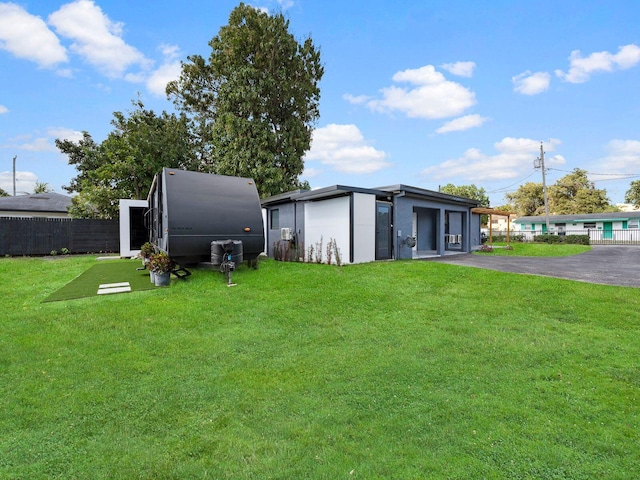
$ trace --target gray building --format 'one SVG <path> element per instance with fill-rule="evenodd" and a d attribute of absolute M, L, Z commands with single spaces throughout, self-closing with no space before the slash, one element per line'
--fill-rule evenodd
<path fill-rule="evenodd" d="M 68 209 L 71 205 L 71 197 L 66 195 L 51 192 L 47 193 L 0 197 L 0 217 L 14 217 L 31 218 L 35 217 L 58 218 L 69 218 Z"/>
<path fill-rule="evenodd" d="M 334 242 L 340 250 L 343 263 L 359 263 L 377 260 L 422 258 L 457 252 L 469 252 L 481 244 L 480 233 L 480 214 L 474 213 L 473 209 L 479 207 L 479 202 L 475 200 L 404 185 L 395 185 L 372 189 L 336 185 L 316 190 L 297 190 L 265 199 L 261 202 L 265 213 L 266 251 L 272 258 L 277 249 L 294 245 L 305 252 L 310 246 L 326 245 L 330 241 Z"/>

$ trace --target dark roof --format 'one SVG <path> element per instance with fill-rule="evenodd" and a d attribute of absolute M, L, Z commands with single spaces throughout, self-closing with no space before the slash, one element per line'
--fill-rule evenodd
<path fill-rule="evenodd" d="M 400 184 L 377 188 L 380 190 L 397 194 L 403 193 L 408 195 L 422 197 L 427 197 L 455 203 L 460 203 L 471 206 L 480 206 L 480 201 L 473 199 L 425 189 L 401 184 Z"/>
<path fill-rule="evenodd" d="M 13 211 L 36 212 L 54 212 L 58 213 L 62 212 L 67 213 L 68 208 L 71 204 L 71 197 L 53 192 L 37 194 L 0 197 L 0 211 Z"/>
<path fill-rule="evenodd" d="M 577 223 L 584 222 L 605 221 L 616 220 L 621 221 L 631 219 L 640 219 L 640 211 L 635 211 L 633 212 L 613 212 L 586 214 L 560 215 L 549 215 L 549 222 L 554 223 Z M 517 223 L 545 223 L 545 216 L 524 216 L 518 218 L 513 222 Z"/>
<path fill-rule="evenodd" d="M 261 201 L 262 206 L 264 207 L 296 201 L 310 201 L 328 199 L 348 195 L 352 193 L 360 193 L 373 194 L 379 196 L 386 196 L 388 193 L 380 190 L 339 185 L 333 186 L 311 190 L 297 190 L 266 198 Z"/>
<path fill-rule="evenodd" d="M 357 193 L 373 194 L 379 197 L 390 197 L 391 195 L 404 194 L 419 197 L 426 197 L 439 200 L 471 206 L 478 206 L 480 202 L 476 200 L 447 194 L 410 186 L 400 184 L 396 185 L 371 189 L 339 185 L 332 186 L 314 190 L 297 190 L 266 198 L 261 201 L 262 206 L 266 207 L 296 201 L 308 201 L 325 199 Z"/>

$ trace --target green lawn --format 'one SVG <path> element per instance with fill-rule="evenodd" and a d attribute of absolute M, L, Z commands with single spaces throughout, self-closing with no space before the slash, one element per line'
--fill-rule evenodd
<path fill-rule="evenodd" d="M 530 243 L 525 243 L 515 242 L 510 244 L 512 249 L 503 248 L 508 244 L 504 243 L 493 243 L 493 252 L 488 252 L 476 251 L 475 254 L 482 255 L 529 256 L 542 256 L 546 257 L 575 255 L 581 253 L 591 250 L 591 246 L 566 244 Z"/>
<path fill-rule="evenodd" d="M 196 270 L 186 281 L 174 280 L 170 288 L 46 303 L 42 300 L 96 263 L 92 257 L 0 259 L 2 314 L 0 340 L 0 479 L 88 478 L 105 479 L 271 478 L 286 479 L 388 478 L 632 479 L 640 473 L 640 367 L 638 361 L 640 296 L 638 289 L 595 285 L 550 278 L 510 274 L 422 261 L 394 261 L 342 267 L 264 261 L 256 272 L 243 266 L 233 274 L 238 286 L 229 288 L 222 273 Z"/>

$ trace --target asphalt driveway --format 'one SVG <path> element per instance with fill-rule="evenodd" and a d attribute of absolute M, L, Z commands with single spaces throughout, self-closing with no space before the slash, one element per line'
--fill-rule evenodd
<path fill-rule="evenodd" d="M 488 269 L 506 272 L 537 275 L 561 278 L 598 284 L 634 287 L 640 288 L 640 246 L 594 245 L 591 251 L 572 256 L 562 257 L 543 257 L 491 256 L 479 254 L 464 254 L 428 259 L 432 261 L 450 264 Z"/>

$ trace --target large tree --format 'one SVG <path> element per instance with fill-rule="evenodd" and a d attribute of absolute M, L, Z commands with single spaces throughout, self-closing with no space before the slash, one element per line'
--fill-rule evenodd
<path fill-rule="evenodd" d="M 625 196 L 625 202 L 633 205 L 637 208 L 640 207 L 640 180 L 635 180 L 630 183 L 630 188 L 626 191 Z"/>
<path fill-rule="evenodd" d="M 571 173 L 561 178 L 554 184 L 550 188 L 548 193 L 550 198 L 551 207 L 550 208 L 553 213 L 558 215 L 565 214 L 592 213 L 597 213 L 615 210 L 611 205 L 609 200 L 606 195 L 606 190 L 600 189 L 596 189 L 593 183 L 587 177 L 587 171 L 576 167 Z"/>
<path fill-rule="evenodd" d="M 486 193 L 485 189 L 482 187 L 477 187 L 476 184 L 456 186 L 450 183 L 440 187 L 440 191 L 448 194 L 478 200 L 481 207 L 490 207 L 490 200 Z"/>
<path fill-rule="evenodd" d="M 282 13 L 270 15 L 241 2 L 230 14 L 229 21 L 209 43 L 211 50 L 208 61 L 198 55 L 189 56 L 187 62 L 183 63 L 180 78 L 167 86 L 167 93 L 178 109 L 191 115 L 195 119 L 199 160 L 203 169 L 215 173 L 254 178 L 261 197 L 278 194 L 301 186 L 299 179 L 304 167 L 303 156 L 310 147 L 312 128 L 319 117 L 320 81 L 324 72 L 319 53 L 309 37 L 300 44 L 289 31 L 289 22 Z"/>
<path fill-rule="evenodd" d="M 56 144 L 60 151 L 68 156 L 70 164 L 75 166 L 78 174 L 65 189 L 79 194 L 73 197 L 70 212 L 73 217 L 88 218 L 118 218 L 118 199 L 143 199 L 147 196 L 153 177 L 162 167 L 179 168 L 193 168 L 192 162 L 193 158 L 189 121 L 185 115 L 178 116 L 164 112 L 159 115 L 145 109 L 142 102 L 134 101 L 134 110 L 127 115 L 115 111 L 112 123 L 114 129 L 101 144 L 97 144 L 87 132 L 83 132 L 83 138 L 78 143 L 68 140 L 56 140 Z"/>
<path fill-rule="evenodd" d="M 561 178 L 547 189 L 549 212 L 556 215 L 565 214 L 597 213 L 615 211 L 616 207 L 611 205 L 606 195 L 606 190 L 596 189 L 593 183 L 589 181 L 585 170 L 577 168 L 569 174 Z M 505 195 L 510 207 L 521 216 L 544 215 L 544 201 L 543 188 L 542 183 L 528 182 L 519 187 L 516 191 Z"/>

